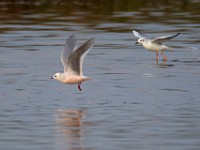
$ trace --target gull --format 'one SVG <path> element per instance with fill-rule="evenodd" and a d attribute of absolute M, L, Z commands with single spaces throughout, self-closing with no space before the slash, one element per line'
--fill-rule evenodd
<path fill-rule="evenodd" d="M 164 50 L 171 49 L 173 49 L 164 45 L 162 45 L 162 43 L 171 39 L 174 38 L 180 34 L 181 33 L 178 33 L 174 35 L 163 36 L 154 38 L 155 39 L 149 39 L 145 37 L 142 33 L 134 29 L 132 32 L 133 32 L 134 36 L 138 37 L 139 38 L 137 42 L 134 44 L 138 44 L 138 43 L 143 45 L 147 50 L 154 51 L 156 52 L 156 61 L 158 61 L 158 52 L 161 51 L 161 53 L 164 58 L 164 59 L 162 60 L 167 61 L 167 57 L 164 54 Z"/>
<path fill-rule="evenodd" d="M 84 81 L 90 80 L 91 78 L 84 76 L 82 71 L 84 58 L 91 49 L 95 41 L 94 37 L 88 40 L 78 48 L 77 47 L 77 40 L 75 35 L 71 35 L 66 41 L 65 45 L 61 53 L 61 62 L 64 68 L 64 73 L 55 73 L 52 79 L 55 79 L 63 83 L 68 84 L 78 84 L 78 88 L 80 92 L 81 90 L 81 83 Z"/>

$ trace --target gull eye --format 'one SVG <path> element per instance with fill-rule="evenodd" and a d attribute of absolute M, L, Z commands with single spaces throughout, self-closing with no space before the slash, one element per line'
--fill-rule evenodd
<path fill-rule="evenodd" d="M 57 76 L 58 75 L 53 76 L 56 78 Z"/>

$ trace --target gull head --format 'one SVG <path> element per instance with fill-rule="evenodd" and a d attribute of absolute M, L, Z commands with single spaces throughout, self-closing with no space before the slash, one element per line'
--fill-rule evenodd
<path fill-rule="evenodd" d="M 54 79 L 59 80 L 61 73 L 55 73 L 51 79 Z"/>
<path fill-rule="evenodd" d="M 139 38 L 137 42 L 134 44 L 139 44 L 137 43 L 144 44 L 142 43 L 146 40 L 143 38 Z"/>

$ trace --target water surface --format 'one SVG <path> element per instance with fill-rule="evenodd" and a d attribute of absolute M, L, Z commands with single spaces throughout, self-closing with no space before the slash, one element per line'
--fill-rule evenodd
<path fill-rule="evenodd" d="M 0 141 L 1 149 L 8 150 L 37 149 L 90 150 L 126 149 L 153 150 L 157 149 L 168 150 L 199 150 L 200 130 L 200 104 L 199 100 L 200 94 L 200 66 L 199 27 L 199 1 L 172 1 L 158 2 L 155 7 L 154 1 L 128 1 L 124 4 L 120 1 L 87 1 L 83 2 L 79 1 L 66 3 L 57 1 L 41 2 L 43 1 L 18 2 L 2 1 L 0 13 L 0 72 L 1 76 L 0 83 Z M 95 45 L 86 58 L 84 65 L 84 74 L 94 79 L 82 84 L 82 92 L 77 91 L 77 85 L 65 85 L 50 79 L 53 74 L 63 70 L 60 60 L 60 54 L 66 39 L 72 34 L 77 34 L 79 45 L 91 37 L 97 38 Z M 164 53 L 170 59 L 164 63 L 159 55 L 159 60 L 156 64 L 154 53 L 147 51 L 141 46 L 133 45 L 137 39 L 131 34 L 134 28 L 142 30 L 148 37 L 153 37 L 182 32 L 179 36 L 166 44 L 175 49 Z"/>

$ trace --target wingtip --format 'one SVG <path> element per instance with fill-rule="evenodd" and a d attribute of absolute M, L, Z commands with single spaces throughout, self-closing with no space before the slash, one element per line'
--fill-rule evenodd
<path fill-rule="evenodd" d="M 68 37 L 71 38 L 69 37 L 73 38 L 76 38 L 76 35 L 74 34 L 72 34 Z"/>
<path fill-rule="evenodd" d="M 90 42 L 93 44 L 94 44 L 96 40 L 94 39 L 96 38 L 91 38 L 87 41 Z"/>
<path fill-rule="evenodd" d="M 87 47 L 89 47 L 85 49 L 88 49 L 94 46 L 95 40 L 95 38 L 91 38 L 89 39 L 81 46 L 85 45 Z"/>
<path fill-rule="evenodd" d="M 76 35 L 75 34 L 71 34 L 67 39 L 67 43 L 69 41 L 76 41 L 77 39 Z"/>
<path fill-rule="evenodd" d="M 132 33 L 135 34 L 135 32 L 139 32 L 135 29 L 134 30 L 133 28 Z"/>
<path fill-rule="evenodd" d="M 180 33 L 179 31 L 177 34 L 176 33 L 174 37 L 178 36 Z"/>
<path fill-rule="evenodd" d="M 145 36 L 142 32 L 137 29 L 133 29 L 132 32 L 135 37 L 140 38 L 144 38 Z"/>
<path fill-rule="evenodd" d="M 94 40 L 95 42 L 95 38 L 93 37 L 91 38 L 90 39 L 90 40 Z"/>
<path fill-rule="evenodd" d="M 133 31 L 140 33 L 141 33 L 141 31 L 137 29 L 134 29 L 131 31 L 135 32 Z"/>
<path fill-rule="evenodd" d="M 139 32 L 135 29 L 133 29 L 132 32 L 135 37 L 137 33 L 135 32 Z"/>

